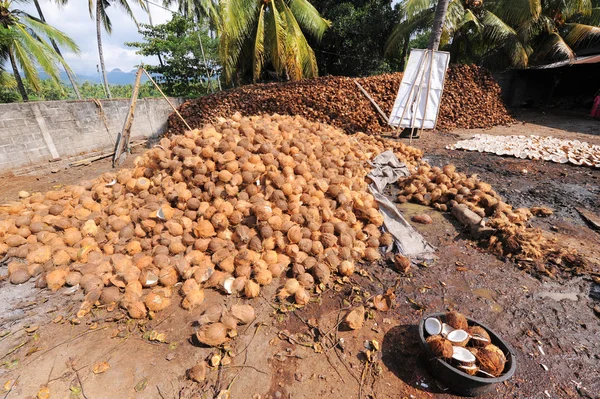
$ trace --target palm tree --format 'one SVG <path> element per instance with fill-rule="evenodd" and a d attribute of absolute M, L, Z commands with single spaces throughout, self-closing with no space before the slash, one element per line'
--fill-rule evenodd
<path fill-rule="evenodd" d="M 43 37 L 51 38 L 60 45 L 78 53 L 79 49 L 75 42 L 63 33 L 40 20 L 19 9 L 12 8 L 12 0 L 0 0 L 0 51 L 9 59 L 19 91 L 24 101 L 28 101 L 28 96 L 19 71 L 19 66 L 23 71 L 25 78 L 35 90 L 40 90 L 40 81 L 37 66 L 49 75 L 54 83 L 60 84 L 58 64 L 69 70 L 70 69 L 64 60 Z"/>
<path fill-rule="evenodd" d="M 321 17 L 317 10 L 306 0 L 220 0 L 218 9 L 219 19 L 216 24 L 219 30 L 219 55 L 224 68 L 226 80 L 231 82 L 236 71 L 240 75 L 250 64 L 254 81 L 259 80 L 267 62 L 271 63 L 278 75 L 293 80 L 317 76 L 318 72 L 315 54 L 304 36 L 304 30 L 319 40 L 331 23 Z"/>
<path fill-rule="evenodd" d="M 100 63 L 102 74 L 104 87 L 108 98 L 112 98 L 109 87 L 104 59 L 102 44 L 102 38 L 101 34 L 103 26 L 107 33 L 112 33 L 112 24 L 106 9 L 112 5 L 116 5 L 123 9 L 130 18 L 137 24 L 137 22 L 128 2 L 128 0 L 88 0 L 90 16 L 96 20 L 97 39 Z M 146 10 L 146 4 L 144 0 L 132 0 L 144 10 Z M 64 2 L 66 0 L 60 0 Z"/>
<path fill-rule="evenodd" d="M 386 44 L 386 54 L 391 55 L 396 53 L 402 44 L 406 45 L 406 41 L 415 34 L 426 32 L 433 26 L 433 30 L 430 37 L 429 49 L 437 49 L 440 44 L 444 47 L 449 47 L 452 61 L 479 62 L 500 55 L 509 61 L 512 66 L 526 66 L 526 53 L 515 31 L 498 16 L 484 7 L 482 0 L 449 0 L 447 7 L 442 0 L 438 3 L 434 0 L 405 0 L 401 6 L 401 21 L 392 33 Z M 442 20 L 442 14 L 445 6 L 447 10 Z"/>
<path fill-rule="evenodd" d="M 573 59 L 578 51 L 600 44 L 600 2 L 596 0 L 552 0 L 548 1 L 536 0 L 497 0 L 492 2 L 487 6 L 514 29 L 527 54 L 527 64 L 544 64 L 560 60 Z"/>
<path fill-rule="evenodd" d="M 82 98 L 79 91 L 75 78 L 73 74 L 69 69 L 65 68 L 65 71 L 70 82 L 78 99 L 81 100 Z M 40 20 L 45 23 L 46 21 L 41 8 L 39 4 L 38 0 L 33 0 L 39 16 Z M 51 44 L 58 55 L 62 57 L 60 49 L 54 40 L 50 39 Z M 64 0 L 61 1 L 64 3 Z"/>

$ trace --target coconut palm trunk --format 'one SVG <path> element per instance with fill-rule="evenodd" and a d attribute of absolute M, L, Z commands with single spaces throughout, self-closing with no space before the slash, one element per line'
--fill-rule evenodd
<path fill-rule="evenodd" d="M 447 11 L 449 3 L 449 0 L 438 0 L 435 12 L 434 20 L 434 24 L 432 30 L 430 40 L 428 47 L 429 50 L 438 50 L 440 42 Z"/>
<path fill-rule="evenodd" d="M 101 31 L 101 17 L 103 13 L 102 6 L 102 0 L 96 0 L 96 18 L 97 38 L 98 48 L 100 61 L 101 71 L 102 71 L 103 83 L 107 97 L 108 99 L 112 98 L 108 82 L 105 65 L 103 53 Z"/>
<path fill-rule="evenodd" d="M 400 68 L 401 71 L 404 71 L 406 64 L 408 49 L 410 42 L 410 35 L 407 35 L 404 39 L 400 57 L 401 61 Z"/>
<path fill-rule="evenodd" d="M 65 71 L 68 77 L 76 95 L 79 100 L 83 99 L 82 98 L 75 80 L 74 76 L 68 68 L 64 68 Z M 38 0 L 34 0 L 34 3 L 40 18 L 45 24 L 46 21 L 41 8 L 39 4 Z M 50 39 L 51 44 L 58 55 L 63 58 L 62 54 L 59 48 L 54 40 Z"/>
<path fill-rule="evenodd" d="M 17 66 L 12 50 L 12 49 L 8 48 L 8 53 L 13 72 L 17 85 L 19 91 L 24 102 L 30 101 L 29 100 L 29 99 L 25 88 L 19 72 Z"/>

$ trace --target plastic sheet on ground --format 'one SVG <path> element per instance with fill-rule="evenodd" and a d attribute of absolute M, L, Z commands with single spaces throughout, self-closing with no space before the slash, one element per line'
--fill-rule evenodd
<path fill-rule="evenodd" d="M 378 203 L 380 211 L 384 218 L 384 224 L 385 228 L 394 238 L 394 247 L 387 250 L 396 250 L 414 260 L 425 260 L 433 258 L 433 253 L 436 248 L 427 242 L 404 218 L 395 205 L 382 193 L 388 184 L 394 183 L 401 177 L 407 176 L 410 174 L 405 164 L 399 161 L 392 151 L 385 151 L 374 158 L 371 162 L 372 170 L 367 176 L 372 182 L 369 186 L 371 193 Z"/>

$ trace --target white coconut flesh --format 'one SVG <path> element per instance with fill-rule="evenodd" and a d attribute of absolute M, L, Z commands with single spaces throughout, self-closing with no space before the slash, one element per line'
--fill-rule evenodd
<path fill-rule="evenodd" d="M 234 277 L 230 277 L 224 280 L 226 281 L 223 282 L 223 286 L 225 290 L 228 294 L 232 294 L 232 285 L 235 280 L 235 278 Z"/>
<path fill-rule="evenodd" d="M 486 376 L 493 378 L 497 378 L 497 377 L 487 372 L 480 369 L 478 370 L 477 371 L 477 372 Z"/>
<path fill-rule="evenodd" d="M 442 324 L 441 334 L 445 337 L 447 337 L 449 333 L 455 330 L 454 328 L 449 325 L 445 323 Z"/>
<path fill-rule="evenodd" d="M 437 335 L 441 333 L 442 329 L 442 324 L 439 319 L 432 317 L 427 319 L 426 319 L 424 324 L 426 332 L 430 335 Z"/>
<path fill-rule="evenodd" d="M 476 334 L 471 336 L 471 339 L 484 342 L 491 342 L 488 339 L 480 335 L 479 335 Z"/>
<path fill-rule="evenodd" d="M 164 212 L 162 208 L 159 208 L 157 212 L 157 217 L 162 220 L 166 220 Z"/>
<path fill-rule="evenodd" d="M 146 281 L 145 286 L 152 286 L 157 284 L 159 279 L 158 276 L 153 273 L 149 273 L 148 272 Z"/>
<path fill-rule="evenodd" d="M 452 358 L 462 363 L 470 364 L 475 362 L 476 358 L 470 351 L 463 347 L 453 346 L 453 353 Z"/>
<path fill-rule="evenodd" d="M 479 368 L 477 366 L 473 365 L 459 365 L 458 368 L 467 371 L 479 371 Z"/>
<path fill-rule="evenodd" d="M 460 343 L 468 339 L 469 335 L 466 331 L 457 329 L 458 330 L 454 330 L 447 334 L 447 338 L 450 342 L 455 343 Z"/>

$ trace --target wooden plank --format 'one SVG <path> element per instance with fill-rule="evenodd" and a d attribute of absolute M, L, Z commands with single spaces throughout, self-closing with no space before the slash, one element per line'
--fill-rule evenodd
<path fill-rule="evenodd" d="M 181 119 L 188 129 L 188 130 L 192 130 L 192 129 L 175 107 L 157 84 L 147 71 L 144 68 L 144 71 L 147 76 L 164 98 L 170 106 L 178 116 Z"/>
<path fill-rule="evenodd" d="M 129 111 L 125 120 L 124 126 L 122 131 L 118 138 L 115 150 L 112 164 L 114 168 L 123 163 L 126 157 L 126 155 L 129 144 L 131 129 L 133 123 L 135 110 L 138 96 L 142 73 L 144 71 L 143 66 L 140 66 L 136 74 L 136 79 L 133 88 Z"/>
<path fill-rule="evenodd" d="M 354 81 L 361 91 L 370 101 L 374 106 L 386 123 L 387 124 L 389 125 L 389 121 L 388 118 L 385 113 L 384 113 L 376 102 L 362 86 L 356 79 Z"/>
<path fill-rule="evenodd" d="M 575 208 L 585 221 L 589 223 L 591 226 L 597 230 L 600 230 L 600 216 L 597 215 L 593 213 L 582 208 Z"/>

